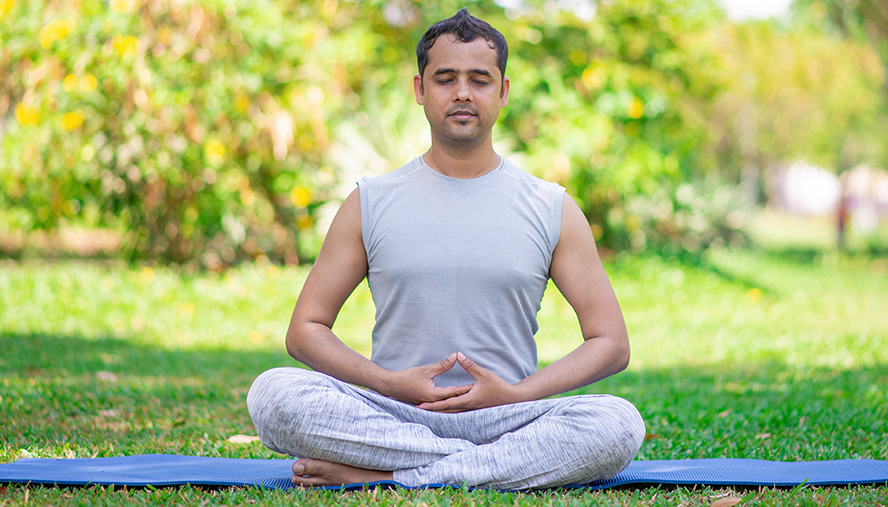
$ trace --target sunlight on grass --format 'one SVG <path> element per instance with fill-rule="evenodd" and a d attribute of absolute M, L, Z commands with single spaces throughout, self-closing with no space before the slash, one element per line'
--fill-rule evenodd
<path fill-rule="evenodd" d="M 888 363 L 888 311 L 888 274 L 879 259 L 812 257 L 806 259 L 723 250 L 709 255 L 709 268 L 699 269 L 662 260 L 627 258 L 606 266 L 625 315 L 633 350 L 631 370 L 660 366 L 704 364 L 776 359 L 790 364 L 849 368 Z M 220 275 L 212 274 L 181 278 L 169 270 L 146 268 L 131 269 L 109 268 L 94 264 L 57 264 L 25 264 L 0 268 L 0 321 L 4 333 L 74 336 L 90 339 L 113 338 L 131 340 L 170 350 L 213 348 L 285 352 L 283 341 L 291 312 L 307 269 L 249 266 Z M 539 363 L 551 363 L 577 346 L 582 338 L 574 313 L 553 284 L 549 284 L 539 316 Z M 344 307 L 334 329 L 344 342 L 368 356 L 375 309 L 365 282 L 360 285 Z"/>
<path fill-rule="evenodd" d="M 637 460 L 723 457 L 792 460 L 863 458 L 885 459 L 888 454 L 888 296 L 888 265 L 883 258 L 796 250 L 765 252 L 724 250 L 711 252 L 700 266 L 653 258 L 620 257 L 606 266 L 629 328 L 633 354 L 629 370 L 575 392 L 617 394 L 634 402 L 645 418 L 648 437 Z M 242 458 L 281 458 L 257 442 L 229 443 L 233 435 L 256 435 L 245 408 L 245 397 L 254 378 L 267 368 L 297 364 L 287 355 L 283 342 L 290 315 L 308 269 L 247 266 L 225 272 L 182 277 L 168 269 L 74 262 L 6 264 L 0 264 L 0 348 L 0 463 L 26 457 L 67 458 L 161 453 Z M 551 284 L 539 312 L 539 363 L 552 362 L 578 345 L 581 337 L 575 314 Z M 679 489 L 658 495 L 652 489 L 552 498 L 560 504 L 707 504 L 708 492 Z M 333 329 L 348 344 L 368 356 L 375 309 L 365 283 L 349 299 Z M 888 497 L 885 489 L 801 491 L 802 504 L 837 499 L 879 503 Z M 223 495 L 225 504 L 262 498 L 264 503 L 280 503 L 295 498 L 256 490 L 234 490 Z M 516 496 L 506 500 L 491 497 L 490 503 L 541 505 L 538 497 Z M 85 503 L 96 503 L 108 493 L 84 488 L 73 494 Z M 787 493 L 757 495 L 762 505 L 786 505 Z M 58 489 L 32 490 L 41 503 L 56 503 Z M 430 497 L 410 494 L 406 505 L 447 499 L 436 492 Z M 459 504 L 487 501 L 482 493 L 456 495 Z M 331 504 L 341 499 L 303 495 L 305 502 Z M 383 505 L 402 493 L 388 492 L 371 503 Z M 22 501 L 23 488 L 10 487 L 12 497 Z M 136 501 L 151 504 L 163 501 L 149 495 Z M 211 496 L 192 493 L 198 504 Z"/>
<path fill-rule="evenodd" d="M 253 266 L 247 266 L 218 275 L 212 273 L 181 278 L 170 270 L 145 267 L 136 269 L 110 268 L 88 263 L 28 264 L 3 268 L 0 277 L 0 321 L 3 331 L 11 333 L 43 333 L 96 339 L 110 337 L 135 340 L 172 350 L 207 347 L 234 349 L 282 349 L 289 317 L 307 272 L 303 269 Z"/>

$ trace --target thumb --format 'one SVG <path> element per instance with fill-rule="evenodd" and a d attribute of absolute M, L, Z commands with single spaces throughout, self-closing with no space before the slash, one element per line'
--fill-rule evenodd
<path fill-rule="evenodd" d="M 477 375 L 483 372 L 483 368 L 477 366 L 475 362 L 469 359 L 463 354 L 460 352 L 456 354 L 456 358 L 462 368 L 474 378 L 477 380 Z"/>
<path fill-rule="evenodd" d="M 435 365 L 435 370 L 434 377 L 445 373 L 453 368 L 457 362 L 458 357 L 456 353 L 453 353 L 445 359 L 441 361 Z"/>

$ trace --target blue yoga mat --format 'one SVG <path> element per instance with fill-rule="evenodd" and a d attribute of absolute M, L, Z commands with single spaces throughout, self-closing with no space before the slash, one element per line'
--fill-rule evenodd
<path fill-rule="evenodd" d="M 271 489 L 290 489 L 292 459 L 239 459 L 153 454 L 105 458 L 77 459 L 54 459 L 22 458 L 11 464 L 0 464 L 0 483 L 23 483 L 67 486 L 108 485 L 138 487 L 151 485 L 156 487 L 191 484 L 197 486 L 230 486 L 263 487 Z M 621 485 L 646 484 L 732 486 L 756 486 L 839 485 L 888 483 L 888 461 L 866 459 L 806 462 L 780 462 L 745 459 L 692 459 L 686 460 L 636 461 L 611 480 L 572 486 L 593 489 L 603 489 Z M 379 481 L 369 485 L 377 487 L 406 487 L 393 481 Z M 345 490 L 362 489 L 363 484 L 345 486 Z M 447 487 L 440 483 L 421 487 Z"/>

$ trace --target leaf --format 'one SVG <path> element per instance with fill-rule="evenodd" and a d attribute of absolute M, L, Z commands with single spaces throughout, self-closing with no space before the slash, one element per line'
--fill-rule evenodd
<path fill-rule="evenodd" d="M 228 438 L 227 441 L 230 443 L 239 444 L 250 443 L 260 441 L 260 438 L 257 436 L 239 435 L 235 435 Z"/>
<path fill-rule="evenodd" d="M 718 500 L 712 503 L 709 507 L 732 507 L 737 505 L 744 500 L 739 497 L 727 497 Z"/>
<path fill-rule="evenodd" d="M 805 487 L 810 478 L 807 478 L 790 491 L 789 496 L 793 496 L 794 495 L 803 488 Z"/>

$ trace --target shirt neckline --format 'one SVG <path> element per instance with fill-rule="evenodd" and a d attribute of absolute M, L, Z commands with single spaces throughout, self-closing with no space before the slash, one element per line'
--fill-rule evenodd
<path fill-rule="evenodd" d="M 461 184 L 468 184 L 471 182 L 479 182 L 494 177 L 500 173 L 505 166 L 506 160 L 502 155 L 498 155 L 500 158 L 500 163 L 492 170 L 480 176 L 473 178 L 457 178 L 440 173 L 426 163 L 422 154 L 418 158 L 418 163 L 425 169 L 437 176 L 447 181 L 450 181 Z"/>

